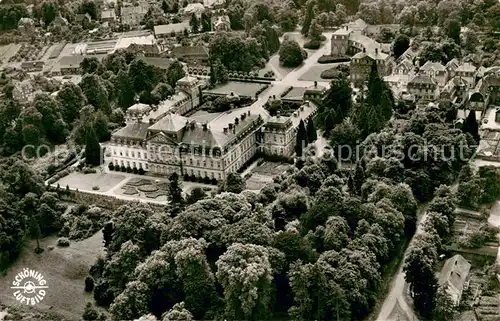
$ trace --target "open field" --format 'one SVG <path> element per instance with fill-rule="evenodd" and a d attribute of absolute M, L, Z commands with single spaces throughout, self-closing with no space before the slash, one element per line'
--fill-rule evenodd
<path fill-rule="evenodd" d="M 17 261 L 9 270 L 5 276 L 0 277 L 0 301 L 23 309 L 23 306 L 14 299 L 13 291 L 10 287 L 16 275 L 25 268 L 36 270 L 43 275 L 48 287 L 46 294 L 42 302 L 33 307 L 41 311 L 51 311 L 61 315 L 70 320 L 80 320 L 87 302 L 93 301 L 92 295 L 84 292 L 84 280 L 91 266 L 99 255 L 103 255 L 103 245 L 102 233 L 99 232 L 93 236 L 80 242 L 72 242 L 68 248 L 56 247 L 57 237 L 49 237 L 40 241 L 41 247 L 45 249 L 43 253 L 38 255 L 33 252 L 37 242 L 31 241 L 25 248 Z M 48 246 L 54 246 L 54 250 L 49 250 Z"/>

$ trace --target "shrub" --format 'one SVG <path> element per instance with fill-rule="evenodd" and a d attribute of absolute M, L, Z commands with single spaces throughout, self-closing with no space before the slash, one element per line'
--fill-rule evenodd
<path fill-rule="evenodd" d="M 211 184 L 213 185 L 217 185 L 218 183 L 217 179 L 216 178 L 212 178 L 211 180 Z"/>
<path fill-rule="evenodd" d="M 47 182 L 49 185 L 53 184 L 58 180 L 56 178 L 52 178 L 47 181 Z"/>
<path fill-rule="evenodd" d="M 94 298 L 97 304 L 102 306 L 106 306 L 110 305 L 113 301 L 114 297 L 113 298 L 113 293 L 109 287 L 109 283 L 106 281 L 100 281 L 102 282 L 97 282 L 94 289 Z"/>
<path fill-rule="evenodd" d="M 132 169 L 129 165 L 126 169 L 127 174 L 128 173 L 131 173 L 132 171 Z"/>
<path fill-rule="evenodd" d="M 328 55 L 323 55 L 318 59 L 318 63 L 324 64 L 325 63 L 331 63 L 342 62 L 346 62 L 350 61 L 350 58 L 348 57 L 339 57 Z"/>
<path fill-rule="evenodd" d="M 126 172 L 127 170 L 127 166 L 126 168 L 123 164 L 121 167 L 121 172 Z"/>
<path fill-rule="evenodd" d="M 94 281 L 93 277 L 89 275 L 85 279 L 85 292 L 92 292 L 94 288 Z"/>
<path fill-rule="evenodd" d="M 135 166 L 132 170 L 134 174 L 138 174 L 138 170 Z"/>
<path fill-rule="evenodd" d="M 310 41 L 305 43 L 303 48 L 315 50 L 320 48 L 321 44 L 322 43 L 318 40 L 310 40 Z"/>
<path fill-rule="evenodd" d="M 109 170 L 112 171 L 114 170 L 114 165 L 111 161 L 108 166 Z"/>
<path fill-rule="evenodd" d="M 140 175 L 144 175 L 145 173 L 144 169 L 143 168 L 139 168 L 138 173 Z"/>
<path fill-rule="evenodd" d="M 57 242 L 57 246 L 62 247 L 67 247 L 71 244 L 70 243 L 69 239 L 65 237 L 60 237 L 62 238 L 59 238 Z"/>
<path fill-rule="evenodd" d="M 87 167 L 84 167 L 83 169 L 83 173 L 86 174 L 96 173 L 97 172 L 96 169 Z"/>
<path fill-rule="evenodd" d="M 94 186 L 91 188 L 95 191 L 99 190 L 101 188 L 98 186 Z"/>
<path fill-rule="evenodd" d="M 95 308 L 93 308 L 92 304 L 89 302 L 88 302 L 85 308 L 82 318 L 86 321 L 90 321 L 97 320 L 97 319 L 99 316 L 99 315 Z"/>
<path fill-rule="evenodd" d="M 204 177 L 203 181 L 205 184 L 209 184 L 210 182 L 210 178 L 206 176 L 207 177 Z"/>
<path fill-rule="evenodd" d="M 188 174 L 184 174 L 184 176 L 183 180 L 185 181 L 189 181 L 190 179 L 189 175 Z"/>
<path fill-rule="evenodd" d="M 334 67 L 323 71 L 320 76 L 323 79 L 331 79 L 335 78 L 341 74 L 341 72 Z"/>

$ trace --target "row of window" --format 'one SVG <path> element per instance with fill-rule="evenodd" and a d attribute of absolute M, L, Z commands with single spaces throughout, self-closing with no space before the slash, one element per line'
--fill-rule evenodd
<path fill-rule="evenodd" d="M 148 164 L 146 163 L 144 163 L 144 167 L 143 168 L 143 163 L 140 162 L 126 161 L 121 160 L 119 163 L 118 160 L 114 160 L 114 165 L 117 166 L 119 165 L 122 166 L 133 168 L 148 170 Z"/>
<path fill-rule="evenodd" d="M 146 152 L 136 151 L 138 152 L 132 151 L 131 150 L 129 154 L 129 150 L 124 150 L 126 151 L 119 150 L 117 153 L 117 149 L 113 149 L 113 155 L 118 156 L 116 155 L 127 157 L 142 159 L 141 158 L 147 159 L 147 154 Z M 136 156 L 137 154 L 137 158 Z"/>

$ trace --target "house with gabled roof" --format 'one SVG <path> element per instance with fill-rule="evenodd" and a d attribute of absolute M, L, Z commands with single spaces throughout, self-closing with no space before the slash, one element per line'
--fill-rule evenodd
<path fill-rule="evenodd" d="M 424 101 L 433 101 L 437 98 L 438 92 L 438 84 L 436 80 L 426 74 L 420 73 L 415 76 L 408 82 L 407 89 L 409 94 L 414 95 L 415 101 L 423 100 Z"/>
<path fill-rule="evenodd" d="M 443 287 L 450 297 L 451 301 L 456 305 L 459 305 L 463 291 L 469 286 L 467 282 L 471 264 L 462 256 L 457 254 L 446 261 L 440 273 L 438 281 L 439 286 Z"/>
<path fill-rule="evenodd" d="M 443 86 L 447 83 L 448 77 L 448 73 L 445 66 L 444 66 L 439 62 L 435 62 L 427 61 L 420 69 L 420 71 L 436 80 L 439 86 Z"/>

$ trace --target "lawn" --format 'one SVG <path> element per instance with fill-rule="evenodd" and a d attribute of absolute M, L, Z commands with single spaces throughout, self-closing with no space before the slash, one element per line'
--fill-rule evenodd
<path fill-rule="evenodd" d="M 333 67 L 338 64 L 325 64 L 323 65 L 317 65 L 313 66 L 306 71 L 305 73 L 300 76 L 299 80 L 306 81 L 327 81 L 329 80 L 322 79 L 320 74 L 324 71 L 329 69 Z"/>
<path fill-rule="evenodd" d="M 54 312 L 61 315 L 70 320 L 80 320 L 87 302 L 93 301 L 92 295 L 84 292 L 84 280 L 91 266 L 99 255 L 104 255 L 102 246 L 103 244 L 102 233 L 98 232 L 93 236 L 85 240 L 71 243 L 69 247 L 63 248 L 56 246 L 57 237 L 51 237 L 41 240 L 41 247 L 46 250 L 40 255 L 34 253 L 36 242 L 32 241 L 26 246 L 16 263 L 11 267 L 5 276 L 0 277 L 0 301 L 6 304 L 11 305 L 24 309 L 13 297 L 13 291 L 10 287 L 16 275 L 25 268 L 34 269 L 43 275 L 48 287 L 43 301 L 33 307 L 37 310 Z M 54 250 L 49 250 L 48 246 L 54 246 Z"/>
<path fill-rule="evenodd" d="M 246 188 L 249 190 L 259 190 L 269 184 L 273 183 L 273 177 L 277 175 L 282 173 L 286 168 L 288 164 L 275 163 L 269 162 L 265 162 L 255 168 L 251 171 L 252 175 L 246 182 Z"/>
<path fill-rule="evenodd" d="M 92 191 L 94 186 L 98 186 L 100 192 L 106 192 L 124 180 L 126 176 L 120 174 L 100 173 L 86 174 L 74 172 L 56 182 L 63 188 L 67 185 L 74 189 L 77 189 L 83 191 Z"/>
<path fill-rule="evenodd" d="M 252 98 L 256 96 L 257 92 L 266 86 L 265 84 L 252 83 L 246 82 L 241 82 L 231 81 L 225 84 L 221 85 L 211 89 L 205 91 L 210 94 L 221 95 L 228 95 L 232 92 L 240 96 L 244 96 Z"/>

